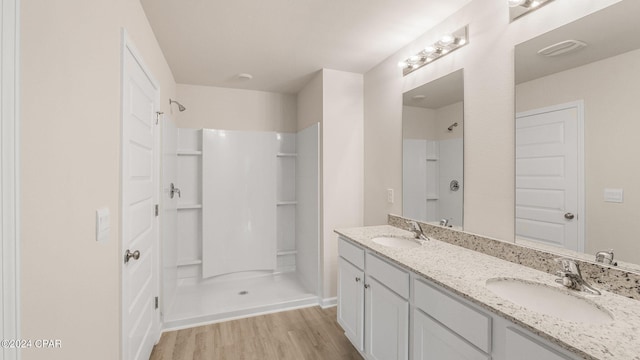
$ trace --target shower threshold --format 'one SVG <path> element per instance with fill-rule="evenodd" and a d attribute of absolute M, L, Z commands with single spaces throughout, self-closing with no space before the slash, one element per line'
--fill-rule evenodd
<path fill-rule="evenodd" d="M 169 311 L 164 317 L 164 330 L 174 330 L 251 316 L 303 307 L 318 305 L 319 301 L 317 295 L 308 292 L 298 279 L 295 272 L 289 272 L 239 279 L 215 280 L 208 280 L 197 283 L 191 283 L 184 281 L 178 285 L 177 295 Z"/>

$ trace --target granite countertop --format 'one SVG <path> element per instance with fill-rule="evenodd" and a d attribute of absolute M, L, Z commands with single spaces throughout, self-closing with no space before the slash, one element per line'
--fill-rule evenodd
<path fill-rule="evenodd" d="M 388 225 L 335 230 L 337 234 L 365 247 L 391 261 L 436 283 L 466 299 L 498 315 L 508 319 L 536 334 L 586 359 L 617 360 L 640 360 L 640 302 L 605 291 L 600 295 L 591 295 L 584 292 L 575 292 L 576 295 L 591 300 L 614 317 L 613 322 L 602 324 L 593 324 L 568 321 L 531 311 L 497 296 L 484 286 L 487 280 L 493 278 L 514 278 L 541 283 L 561 289 L 565 289 L 562 285 L 555 283 L 555 277 L 547 273 L 499 259 L 495 257 L 433 239 L 426 241 L 419 248 L 401 249 L 388 247 L 375 243 L 370 239 L 381 236 L 413 237 L 410 232 Z"/>

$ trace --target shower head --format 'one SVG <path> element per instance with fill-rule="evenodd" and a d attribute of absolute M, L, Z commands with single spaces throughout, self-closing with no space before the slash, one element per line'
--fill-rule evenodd
<path fill-rule="evenodd" d="M 457 127 L 458 125 L 458 123 L 456 122 L 454 123 L 446 129 L 449 131 L 452 131 L 454 127 Z"/>
<path fill-rule="evenodd" d="M 186 110 L 186 108 L 181 104 L 177 101 L 170 99 L 170 106 L 173 103 L 177 104 L 178 106 L 179 111 L 182 112 Z"/>

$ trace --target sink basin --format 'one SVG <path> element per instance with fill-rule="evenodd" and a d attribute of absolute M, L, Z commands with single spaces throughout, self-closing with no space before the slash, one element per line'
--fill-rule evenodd
<path fill-rule="evenodd" d="M 372 241 L 378 244 L 389 247 L 394 248 L 413 248 L 421 246 L 421 243 L 416 240 L 408 238 L 395 237 L 387 236 L 377 237 L 372 239 Z"/>
<path fill-rule="evenodd" d="M 571 293 L 570 290 L 566 290 L 550 286 L 540 283 L 511 278 L 495 278 L 487 280 L 486 284 L 487 288 L 497 295 L 511 302 L 524 307 L 532 311 L 565 320 L 577 322 L 597 324 L 607 323 L 613 321 L 613 317 L 609 312 L 590 300 Z"/>

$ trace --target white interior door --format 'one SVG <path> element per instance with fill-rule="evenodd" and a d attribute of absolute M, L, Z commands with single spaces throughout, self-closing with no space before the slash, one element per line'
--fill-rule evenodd
<path fill-rule="evenodd" d="M 132 48 L 125 38 L 123 52 L 123 89 L 122 148 L 122 278 L 122 310 L 123 360 L 147 360 L 155 343 L 159 336 L 159 320 L 154 298 L 158 293 L 157 273 L 158 223 L 155 210 L 158 189 L 157 162 L 157 134 L 156 113 L 158 106 L 158 89 L 141 64 L 140 59 Z M 134 254 L 129 257 L 125 254 Z"/>
<path fill-rule="evenodd" d="M 516 238 L 559 246 L 581 252 L 585 246 L 580 229 L 582 216 L 579 180 L 579 166 L 581 154 L 579 136 L 582 118 L 582 102 L 568 104 L 521 113 L 516 116 Z"/>

